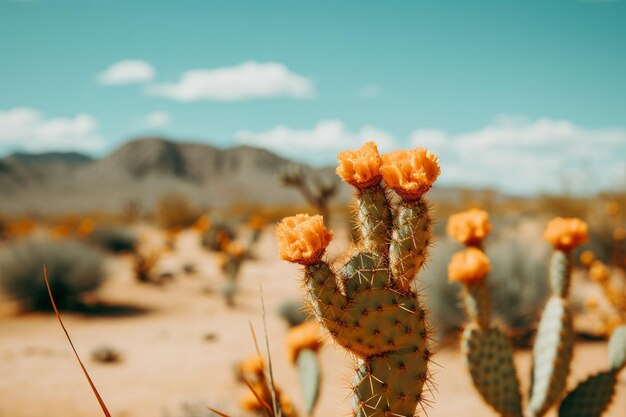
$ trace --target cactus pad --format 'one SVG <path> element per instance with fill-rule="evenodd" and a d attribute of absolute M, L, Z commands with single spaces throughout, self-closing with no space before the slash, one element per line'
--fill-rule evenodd
<path fill-rule="evenodd" d="M 341 287 L 325 264 L 307 266 L 307 285 L 314 310 L 337 342 L 364 361 L 359 368 L 354 385 L 356 400 L 360 405 L 354 409 L 358 416 L 373 415 L 376 411 L 385 412 L 393 410 L 394 415 L 412 416 L 421 396 L 422 386 L 426 380 L 427 369 L 430 353 L 426 347 L 427 335 L 424 319 L 426 315 L 414 293 L 404 294 L 393 290 L 389 270 L 385 265 L 384 258 L 378 254 L 362 252 L 354 256 L 341 270 Z M 375 401 L 371 395 L 372 389 L 380 394 Z M 344 296 L 340 288 L 345 288 Z"/>
<path fill-rule="evenodd" d="M 367 362 L 361 361 L 353 380 L 353 402 L 354 416 L 359 417 L 386 416 L 412 417 L 422 398 L 422 390 L 427 378 L 427 374 L 424 362 L 420 361 L 411 350 L 403 352 L 396 352 L 368 358 Z"/>
<path fill-rule="evenodd" d="M 303 349 L 298 354 L 296 362 L 298 370 L 299 380 L 302 391 L 304 406 L 307 415 L 311 415 L 314 409 L 318 399 L 321 380 L 320 373 L 320 368 L 316 354 L 313 350 L 307 349 Z"/>
<path fill-rule="evenodd" d="M 563 298 L 552 296 L 549 300 L 542 314 L 533 350 L 533 361 L 531 393 L 529 403 L 529 411 L 532 416 L 542 416 L 559 398 L 565 386 L 573 352 L 574 335 L 572 325 L 572 317 L 567 302 Z"/>
<path fill-rule="evenodd" d="M 373 187 L 357 191 L 358 195 L 356 199 L 357 213 L 357 222 L 364 250 L 381 253 L 387 253 L 390 236 L 389 230 L 393 222 L 392 214 L 389 205 L 388 199 L 384 189 L 378 185 Z"/>
<path fill-rule="evenodd" d="M 462 345 L 473 382 L 485 401 L 501 415 L 505 417 L 522 417 L 520 389 L 514 365 L 511 345 L 507 338 L 496 328 L 481 329 L 475 325 L 469 325 L 463 333 Z"/>
<path fill-rule="evenodd" d="M 616 373 L 613 371 L 606 371 L 590 377 L 589 377 L 568 394 L 559 407 L 559 417 L 600 417 L 610 403 L 614 394 L 616 381 Z"/>
<path fill-rule="evenodd" d="M 613 332 L 609 341 L 608 352 L 608 360 L 610 369 L 618 372 L 626 366 L 626 325 L 622 325 L 617 327 Z"/>
<path fill-rule="evenodd" d="M 411 282 L 426 260 L 428 245 L 431 239 L 430 222 L 427 204 L 423 199 L 410 202 L 402 202 L 397 209 L 397 219 L 396 226 L 393 230 L 389 256 L 391 270 L 399 288 L 406 292 L 410 291 Z"/>
<path fill-rule="evenodd" d="M 569 254 L 568 253 L 558 250 L 553 253 L 550 261 L 549 280 L 553 293 L 558 296 L 563 298 L 567 297 L 570 285 L 570 275 L 571 263 Z"/>

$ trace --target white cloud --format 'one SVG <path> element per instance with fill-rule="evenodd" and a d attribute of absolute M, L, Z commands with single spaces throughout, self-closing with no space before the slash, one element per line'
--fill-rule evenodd
<path fill-rule="evenodd" d="M 154 111 L 145 116 L 145 121 L 146 125 L 152 128 L 161 128 L 169 125 L 171 121 L 171 117 L 169 113 L 164 111 Z"/>
<path fill-rule="evenodd" d="M 379 128 L 367 125 L 357 130 L 349 130 L 342 121 L 334 119 L 320 121 L 312 128 L 298 129 L 283 125 L 278 125 L 265 131 L 254 132 L 246 130 L 235 132 L 236 142 L 267 148 L 281 155 L 317 165 L 334 163 L 336 154 L 345 149 L 354 149 L 369 139 L 378 143 L 381 152 L 416 146 L 429 148 L 440 157 L 442 168 L 440 184 L 449 186 L 490 187 L 511 194 L 521 195 L 543 192 L 560 192 L 567 191 L 579 194 L 593 193 L 599 190 L 626 187 L 626 127 L 586 129 L 567 120 L 547 118 L 530 119 L 518 116 L 502 115 L 482 128 L 472 131 L 453 133 L 441 129 L 429 128 L 418 129 L 412 132 L 407 142 L 397 140 L 389 133 Z"/>
<path fill-rule="evenodd" d="M 35 109 L 22 107 L 8 110 L 0 110 L 0 148 L 17 149 L 32 151 L 65 150 L 92 151 L 100 149 L 104 146 L 104 142 L 98 131 L 98 121 L 92 116 L 81 112 L 72 117 L 46 118 L 42 113 Z"/>
<path fill-rule="evenodd" d="M 379 85 L 375 84 L 368 84 L 363 86 L 362 86 L 359 92 L 360 96 L 364 98 L 372 98 L 380 96 L 382 94 L 382 90 Z"/>
<path fill-rule="evenodd" d="M 153 80 L 155 76 L 155 71 L 151 64 L 142 60 L 123 60 L 109 66 L 107 69 L 98 75 L 97 79 L 100 84 L 107 85 L 119 85 L 137 83 L 144 83 Z"/>
<path fill-rule="evenodd" d="M 341 120 L 320 120 L 312 129 L 297 129 L 282 125 L 278 125 L 264 132 L 255 132 L 244 130 L 235 133 L 235 140 L 240 143 L 263 147 L 285 156 L 299 159 L 309 163 L 317 164 L 330 162 L 341 150 L 356 148 L 366 141 L 371 140 L 376 141 L 381 151 L 391 150 L 395 141 L 390 134 L 373 126 L 367 125 L 355 132 L 349 130 Z"/>
<path fill-rule="evenodd" d="M 146 90 L 148 94 L 165 97 L 173 100 L 187 102 L 206 100 L 224 102 L 277 97 L 288 97 L 301 99 L 311 97 L 314 93 L 314 87 L 311 80 L 289 70 L 284 64 L 271 62 L 261 63 L 253 61 L 248 61 L 236 66 L 211 69 L 199 69 L 189 70 L 183 73 L 180 80 L 175 83 L 165 83 L 148 86 Z"/>
<path fill-rule="evenodd" d="M 626 186 L 623 182 L 626 171 L 626 128 L 585 129 L 567 120 L 544 118 L 532 120 L 527 118 L 503 115 L 496 118 L 493 123 L 475 131 L 453 134 L 437 129 L 418 129 L 411 134 L 411 143 L 415 146 L 431 147 L 441 157 L 443 166 L 441 180 L 446 183 L 479 186 L 491 186 L 511 193 L 560 192 L 566 183 L 569 191 L 577 193 L 585 193 L 618 186 Z"/>

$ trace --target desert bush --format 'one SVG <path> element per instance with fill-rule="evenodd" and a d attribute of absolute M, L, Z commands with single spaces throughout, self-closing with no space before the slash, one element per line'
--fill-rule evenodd
<path fill-rule="evenodd" d="M 128 252 L 132 252 L 135 250 L 137 243 L 137 236 L 133 231 L 121 225 L 109 224 L 101 224 L 96 226 L 88 238 L 89 242 L 101 248 L 114 253 Z"/>
<path fill-rule="evenodd" d="M 224 245 L 231 241 L 235 240 L 236 236 L 236 228 L 235 224 L 218 217 L 211 218 L 211 226 L 201 235 L 201 242 L 202 246 L 211 251 L 219 251 L 223 249 Z"/>
<path fill-rule="evenodd" d="M 491 260 L 491 269 L 488 280 L 492 303 L 492 312 L 494 319 L 503 323 L 512 333 L 516 343 L 526 345 L 542 307 L 548 290 L 546 277 L 548 265 L 549 247 L 539 240 L 539 236 L 529 239 L 528 236 L 513 233 L 504 235 L 490 237 L 486 245 L 486 252 Z M 441 239 L 431 250 L 431 260 L 423 273 L 424 288 L 434 327 L 439 333 L 439 337 L 444 337 L 459 329 L 465 318 L 460 298 L 458 284 L 450 285 L 447 280 L 447 267 L 453 254 L 460 249 L 460 245 L 446 237 Z"/>
<path fill-rule="evenodd" d="M 184 228 L 191 226 L 200 217 L 200 213 L 195 209 L 190 201 L 186 196 L 178 194 L 167 194 L 160 199 L 157 206 L 156 219 L 158 224 L 162 227 L 167 229 Z"/>
<path fill-rule="evenodd" d="M 83 243 L 69 240 L 56 242 L 42 241 L 24 241 L 15 243 L 0 253 L 0 284 L 7 294 L 19 300 L 25 310 L 40 310 L 47 311 L 52 309 L 46 287 L 43 278 L 43 265 L 46 265 L 53 295 L 59 308 L 75 308 L 80 306 L 81 296 L 98 288 L 105 278 L 104 263 L 105 257 L 101 252 Z"/>

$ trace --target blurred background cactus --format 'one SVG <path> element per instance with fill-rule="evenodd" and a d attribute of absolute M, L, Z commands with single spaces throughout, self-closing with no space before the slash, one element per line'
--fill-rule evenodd
<path fill-rule="evenodd" d="M 563 398 L 573 354 L 574 340 L 573 318 L 568 299 L 570 289 L 573 257 L 571 252 L 588 239 L 588 225 L 579 219 L 558 217 L 550 221 L 544 233 L 544 238 L 553 245 L 554 251 L 550 261 L 549 280 L 552 293 L 542 312 L 533 348 L 533 358 L 530 389 L 526 414 L 522 410 L 522 396 L 513 357 L 512 347 L 502 331 L 491 323 L 491 302 L 485 278 L 491 269 L 489 258 L 482 252 L 482 241 L 491 230 L 487 213 L 479 210 L 472 210 L 451 216 L 448 223 L 448 233 L 469 248 L 454 255 L 448 267 L 449 280 L 463 283 L 465 307 L 470 321 L 463 334 L 462 345 L 469 371 L 475 386 L 484 400 L 501 416 L 543 416 Z M 589 379 L 565 397 L 559 411 L 559 416 L 600 416 L 611 402 L 617 381 L 617 373 L 625 366 L 621 358 L 609 360 L 610 370 Z M 610 344 L 610 351 L 626 352 L 626 340 L 618 327 Z"/>

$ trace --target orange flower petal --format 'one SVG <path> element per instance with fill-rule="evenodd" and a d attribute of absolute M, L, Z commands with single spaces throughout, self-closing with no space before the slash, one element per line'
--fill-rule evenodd
<path fill-rule="evenodd" d="M 449 280 L 459 282 L 466 284 L 470 284 L 478 282 L 482 280 L 490 270 L 490 262 L 487 256 L 479 249 L 471 247 L 453 255 L 450 263 L 448 266 L 448 272 Z"/>
<path fill-rule="evenodd" d="M 338 154 L 337 158 L 339 162 L 336 172 L 344 181 L 360 189 L 367 188 L 377 184 L 381 181 L 382 177 L 380 172 L 380 168 L 382 161 L 375 142 L 366 142 L 363 146 L 353 151 L 344 151 Z"/>
<path fill-rule="evenodd" d="M 486 211 L 477 209 L 470 209 L 470 210 L 458 213 L 451 216 L 448 221 L 447 230 L 448 234 L 456 240 L 465 245 L 472 246 L 480 244 L 485 237 L 491 232 L 491 225 L 489 222 L 489 216 Z"/>
<path fill-rule="evenodd" d="M 587 223 L 577 218 L 568 218 L 556 217 L 549 222 L 544 233 L 544 239 L 551 243 L 555 249 L 567 251 L 571 250 L 588 240 L 588 227 Z"/>
<path fill-rule="evenodd" d="M 306 214 L 299 214 L 295 216 L 284 218 L 279 224 L 276 229 L 276 240 L 278 244 L 280 258 L 287 261 L 307 265 L 315 263 L 320 260 L 332 238 L 333 233 L 327 230 L 324 224 L 322 216 L 318 215 L 310 216 Z"/>
<path fill-rule="evenodd" d="M 436 156 L 424 148 L 416 148 L 411 150 L 400 150 L 389 153 L 382 156 L 383 163 L 380 169 L 385 183 L 397 193 L 398 193 L 403 200 L 410 201 L 416 200 L 430 189 L 440 173 L 439 162 Z"/>

